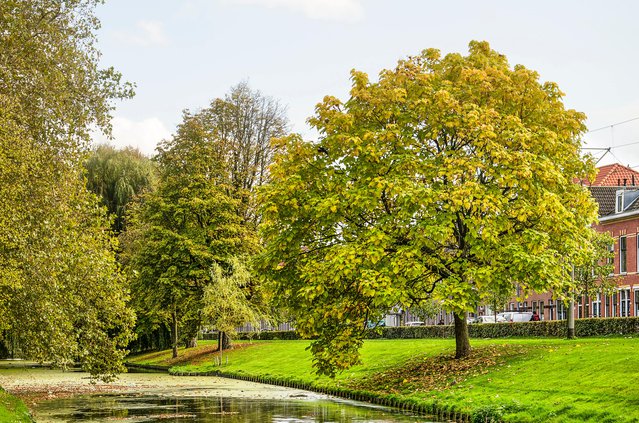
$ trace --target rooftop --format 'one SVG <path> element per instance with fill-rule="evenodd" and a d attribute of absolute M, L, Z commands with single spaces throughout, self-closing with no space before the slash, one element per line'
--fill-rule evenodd
<path fill-rule="evenodd" d="M 613 186 L 619 187 L 620 186 L 632 186 L 639 185 L 639 173 L 629 167 L 617 163 L 609 165 L 606 165 L 598 168 L 598 173 L 596 178 L 590 185 L 594 187 Z"/>

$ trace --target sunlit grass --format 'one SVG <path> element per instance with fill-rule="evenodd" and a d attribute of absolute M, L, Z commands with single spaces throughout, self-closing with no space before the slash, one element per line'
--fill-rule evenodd
<path fill-rule="evenodd" d="M 0 388 L 0 422 L 23 423 L 28 423 L 32 422 L 29 412 L 25 404 L 19 399 L 7 393 L 7 392 Z"/>
<path fill-rule="evenodd" d="M 446 339 L 367 340 L 361 350 L 363 363 L 338 375 L 335 380 L 314 375 L 310 351 L 305 350 L 310 341 L 256 341 L 225 353 L 220 367 L 212 356 L 201 358 L 198 364 L 175 366 L 173 370 L 190 372 L 218 370 L 235 373 L 293 379 L 317 385 L 336 384 L 381 391 L 389 387 L 400 395 L 451 406 L 468 413 L 481 412 L 515 422 L 554 422 L 577 421 L 602 422 L 626 422 L 639 421 L 639 338 L 620 338 L 590 338 L 571 341 L 558 339 L 514 339 L 472 340 L 472 345 L 476 350 L 487 349 L 492 354 L 500 354 L 499 359 L 466 373 L 459 373 L 452 367 L 439 382 L 432 385 L 425 383 L 402 383 L 403 376 L 419 380 L 420 375 L 412 374 L 423 362 L 427 371 L 429 365 L 440 363 L 454 352 L 454 341 Z M 152 364 L 159 358 L 136 358 Z M 515 347 L 516 353 L 508 354 Z"/>

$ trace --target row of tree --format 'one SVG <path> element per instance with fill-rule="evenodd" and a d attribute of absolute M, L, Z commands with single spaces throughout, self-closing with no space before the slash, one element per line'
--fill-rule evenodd
<path fill-rule="evenodd" d="M 309 121 L 321 136 L 315 143 L 287 133 L 287 122 L 280 103 L 241 84 L 200 111 L 186 112 L 173 137 L 160 143 L 153 161 L 130 149 L 119 151 L 104 146 L 89 151 L 90 131 L 97 126 L 108 133 L 113 100 L 132 96 L 132 88 L 112 69 L 99 69 L 94 33 L 99 25 L 92 11 L 99 0 L 42 1 L 10 0 L 0 3 L 0 218 L 4 229 L 0 235 L 0 330 L 5 340 L 28 356 L 64 365 L 78 359 L 94 374 L 109 378 L 122 369 L 121 361 L 132 338 L 168 328 L 175 356 L 179 341 L 191 345 L 203 323 L 219 329 L 221 349 L 236 326 L 281 312 L 293 319 L 300 334 L 314 339 L 310 345 L 318 372 L 331 375 L 356 363 L 366 326 L 395 306 L 429 308 L 435 302 L 455 315 L 457 358 L 470 354 L 465 313 L 480 303 L 512 292 L 515 283 L 526 292 L 550 290 L 566 299 L 575 286 L 571 269 L 589 268 L 597 259 L 601 241 L 590 225 L 596 220 L 596 206 L 586 189 L 573 181 L 594 178 L 594 164 L 579 156 L 585 115 L 564 108 L 561 92 L 554 83 L 540 83 L 538 74 L 521 66 L 513 67 L 486 43 L 472 41 L 468 56 L 428 50 L 380 73 L 378 82 L 353 70 L 351 96 L 346 102 L 327 96 Z"/>
<path fill-rule="evenodd" d="M 120 261 L 128 277 L 132 294 L 131 304 L 138 318 L 138 335 L 146 335 L 168 327 L 174 356 L 181 341 L 188 346 L 193 345 L 203 324 L 219 329 L 221 347 L 228 345 L 228 333 L 244 323 L 258 324 L 260 318 L 268 318 L 267 296 L 257 279 L 251 276 L 250 260 L 259 250 L 255 189 L 268 181 L 268 167 L 275 152 L 269 141 L 286 133 L 286 120 L 282 106 L 242 83 L 232 88 L 224 98 L 216 99 L 207 107 L 193 113 L 186 111 L 174 137 L 160 143 L 153 161 L 130 149 L 119 151 L 107 146 L 99 146 L 86 164 L 89 188 L 99 195 L 115 218 L 113 228 L 119 235 L 121 243 Z"/>

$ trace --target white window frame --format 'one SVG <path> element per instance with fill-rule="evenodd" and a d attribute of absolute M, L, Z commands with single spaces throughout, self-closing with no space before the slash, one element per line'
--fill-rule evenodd
<path fill-rule="evenodd" d="M 619 270 L 620 274 L 627 274 L 627 236 L 624 235 L 619 237 Z M 623 249 L 621 248 L 623 244 Z"/>
<path fill-rule="evenodd" d="M 624 192 L 623 190 L 618 190 L 616 193 L 615 209 L 615 213 L 617 214 L 623 212 Z"/>
<path fill-rule="evenodd" d="M 590 317 L 601 317 L 601 293 L 597 293 L 595 297 L 591 300 L 591 307 L 592 313 Z"/>
<path fill-rule="evenodd" d="M 622 288 L 624 289 L 620 289 L 620 316 L 623 317 L 629 317 L 630 307 L 630 289 L 628 288 Z"/>

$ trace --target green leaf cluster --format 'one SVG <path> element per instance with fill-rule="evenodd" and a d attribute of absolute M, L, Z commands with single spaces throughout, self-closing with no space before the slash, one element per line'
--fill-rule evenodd
<path fill-rule="evenodd" d="M 220 272 L 235 269 L 233 257 L 254 253 L 258 247 L 255 233 L 246 225 L 242 215 L 242 203 L 233 187 L 227 183 L 225 176 L 226 161 L 221 158 L 220 144 L 211 141 L 206 130 L 198 119 L 185 115 L 185 119 L 171 140 L 163 142 L 158 149 L 157 161 L 159 174 L 157 190 L 144 194 L 131 210 L 127 230 L 122 236 L 124 248 L 123 258 L 131 276 L 134 305 L 143 321 L 169 325 L 171 330 L 173 346 L 176 352 L 180 334 L 183 340 L 194 339 L 205 316 L 201 313 L 206 303 L 210 306 L 215 302 L 210 298 L 205 302 L 205 289 L 220 284 L 221 293 L 229 294 L 230 286 L 224 282 L 235 283 L 235 279 L 222 277 Z M 209 310 L 206 315 L 210 317 L 214 313 Z"/>
<path fill-rule="evenodd" d="M 157 176 L 154 162 L 149 158 L 143 155 L 139 150 L 128 147 L 120 150 L 108 145 L 99 145 L 94 149 L 84 165 L 86 169 L 87 188 L 101 198 L 109 213 L 113 218 L 112 228 L 117 235 L 125 228 L 125 218 L 128 205 L 138 196 L 147 191 L 153 189 Z"/>

